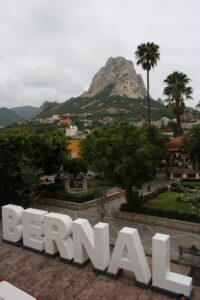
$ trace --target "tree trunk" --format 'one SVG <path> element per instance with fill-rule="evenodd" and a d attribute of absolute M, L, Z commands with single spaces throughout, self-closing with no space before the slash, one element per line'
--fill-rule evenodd
<path fill-rule="evenodd" d="M 133 192 L 132 186 L 129 186 L 125 188 L 125 197 L 127 202 L 131 204 L 131 206 L 136 208 L 137 207 L 139 206 L 139 198 L 138 191 L 134 190 Z"/>
<path fill-rule="evenodd" d="M 183 135 L 183 130 L 181 124 L 180 116 L 178 113 L 176 117 L 177 123 L 177 131 L 178 135 Z"/>
<path fill-rule="evenodd" d="M 149 88 L 149 71 L 147 68 L 147 95 L 148 109 L 148 123 L 151 124 L 151 120 L 150 109 L 150 103 Z"/>
<path fill-rule="evenodd" d="M 127 202 L 132 202 L 132 186 L 129 186 L 125 188 L 125 197 Z"/>
<path fill-rule="evenodd" d="M 148 182 L 147 189 L 148 192 L 151 192 L 151 186 L 150 182 Z"/>

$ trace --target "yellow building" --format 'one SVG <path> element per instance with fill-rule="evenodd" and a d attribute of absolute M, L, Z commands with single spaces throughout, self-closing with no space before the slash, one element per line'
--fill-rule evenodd
<path fill-rule="evenodd" d="M 66 119 L 60 119 L 59 124 L 60 125 L 71 125 L 72 124 L 72 120 L 68 118 Z"/>
<path fill-rule="evenodd" d="M 80 158 L 81 156 L 81 151 L 80 147 L 81 141 L 85 139 L 85 136 L 72 136 L 74 137 L 69 137 L 68 139 L 67 154 L 67 158 L 69 159 Z"/>

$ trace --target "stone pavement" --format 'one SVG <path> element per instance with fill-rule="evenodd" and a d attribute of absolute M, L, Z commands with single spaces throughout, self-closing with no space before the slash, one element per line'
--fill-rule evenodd
<path fill-rule="evenodd" d="M 2 243 L 2 227 L 0 224 L 0 278 L 2 278 L 40 300 L 169 300 L 172 298 L 152 292 L 150 289 L 146 290 L 135 286 L 135 281 L 134 274 L 130 272 L 124 271 L 119 278 L 113 279 L 104 275 L 95 274 L 92 270 L 92 265 L 89 264 L 83 268 L 78 268 L 73 265 L 62 262 L 59 257 L 52 259 L 25 249 Z M 187 275 L 189 268 L 176 264 L 171 263 L 171 271 Z M 194 286 L 194 292 L 192 300 L 199 300 L 200 296 L 200 289 Z M 150 266 L 152 259 L 148 258 Z M 14 294 L 12 299 L 15 300 Z"/>
<path fill-rule="evenodd" d="M 115 218 L 111 215 L 110 210 L 119 208 L 121 203 L 125 202 L 125 198 L 121 197 L 105 204 L 106 213 L 104 221 L 105 222 L 109 223 L 110 233 L 110 240 L 112 244 L 114 243 L 119 231 L 125 226 L 132 227 L 138 229 L 139 234 L 146 254 L 151 254 L 152 242 L 152 237 L 157 233 L 169 234 L 171 237 L 171 260 L 179 260 L 178 246 L 181 245 L 185 247 L 190 247 L 195 244 L 200 250 L 200 234 L 173 229 L 166 228 L 161 226 L 153 225 L 149 225 L 126 220 L 127 221 Z M 73 220 L 77 218 L 84 218 L 89 220 L 92 225 L 94 225 L 100 221 L 100 217 L 98 212 L 98 208 L 96 207 L 84 210 L 79 210 L 75 211 L 69 209 L 52 206 L 39 205 L 38 208 L 43 209 L 49 211 L 61 213 L 69 215 Z M 194 263 L 200 264 L 200 260 L 195 261 L 195 256 L 194 258 Z"/>

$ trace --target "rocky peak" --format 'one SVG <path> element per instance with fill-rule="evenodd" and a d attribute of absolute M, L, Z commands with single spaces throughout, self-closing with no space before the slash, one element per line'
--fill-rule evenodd
<path fill-rule="evenodd" d="M 37 116 L 39 116 L 45 111 L 53 107 L 58 105 L 57 101 L 52 102 L 46 101 L 39 107 L 39 108 L 37 112 Z"/>
<path fill-rule="evenodd" d="M 81 96 L 84 97 L 93 97 L 107 87 L 108 85 L 113 84 L 113 88 L 109 96 L 118 95 L 123 97 L 136 98 L 144 98 L 146 95 L 146 89 L 141 75 L 136 73 L 134 66 L 132 61 L 127 60 L 123 57 L 115 57 L 117 58 L 110 57 L 107 61 L 104 67 L 101 68 L 94 77 L 92 81 L 88 91 L 83 93 Z"/>

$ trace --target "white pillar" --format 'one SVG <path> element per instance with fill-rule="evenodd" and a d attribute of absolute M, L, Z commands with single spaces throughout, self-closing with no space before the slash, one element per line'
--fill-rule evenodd
<path fill-rule="evenodd" d="M 19 242 L 22 238 L 22 213 L 24 209 L 20 206 L 13 205 L 9 204 L 10 205 L 3 206 L 2 209 L 2 215 L 3 235 L 3 239 L 6 241 L 10 242 L 15 243 Z"/>
<path fill-rule="evenodd" d="M 42 252 L 44 249 L 45 245 L 44 240 L 45 242 L 44 235 L 44 217 L 48 212 L 46 211 L 35 209 L 30 208 L 23 211 L 23 245 L 26 247 Z"/>
<path fill-rule="evenodd" d="M 55 255 L 58 251 L 60 254 L 61 258 L 68 260 L 72 260 L 73 258 L 73 242 L 70 236 L 72 233 L 72 220 L 69 216 L 61 214 L 55 213 L 48 213 L 48 214 L 44 216 L 44 220 L 45 242 L 45 252 L 50 255 Z"/>
<path fill-rule="evenodd" d="M 153 288 L 156 288 L 164 290 L 173 294 L 177 294 L 182 293 L 188 297 L 191 295 L 192 287 L 192 278 L 187 276 L 181 275 L 170 271 L 170 235 L 161 234 L 157 233 L 152 240 L 152 274 L 153 280 L 152 284 Z"/>
<path fill-rule="evenodd" d="M 74 262 L 78 265 L 83 265 L 88 261 L 89 257 L 95 269 L 104 272 L 107 267 L 109 263 L 110 256 L 109 235 L 109 224 L 100 222 L 92 228 L 88 220 L 79 218 L 79 219 L 75 220 L 73 224 L 73 229 L 74 251 Z"/>

